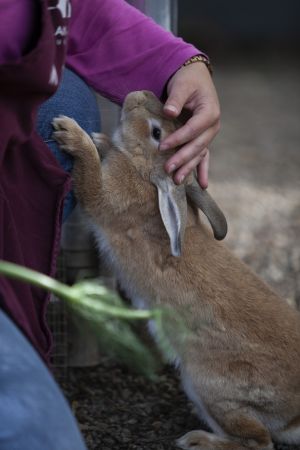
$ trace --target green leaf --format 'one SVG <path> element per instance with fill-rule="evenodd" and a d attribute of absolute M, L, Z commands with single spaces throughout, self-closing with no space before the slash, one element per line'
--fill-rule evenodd
<path fill-rule="evenodd" d="M 101 344 L 102 348 L 108 350 L 121 359 L 128 365 L 135 368 L 147 376 L 154 378 L 157 367 L 157 360 L 132 329 L 132 321 L 152 320 L 156 329 L 157 343 L 166 359 L 173 359 L 174 355 L 173 343 L 168 338 L 168 328 L 178 326 L 183 331 L 180 335 L 184 338 L 184 333 L 180 321 L 172 311 L 159 309 L 145 310 L 136 310 L 127 306 L 117 294 L 96 282 L 91 280 L 85 280 L 69 286 L 43 274 L 15 264 L 0 260 L 0 273 L 11 278 L 17 279 L 48 290 L 67 302 L 68 306 L 80 316 L 85 319 L 85 323 L 93 329 Z"/>

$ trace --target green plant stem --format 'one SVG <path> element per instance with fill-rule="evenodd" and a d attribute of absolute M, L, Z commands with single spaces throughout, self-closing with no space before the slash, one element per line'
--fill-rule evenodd
<path fill-rule="evenodd" d="M 130 308 L 111 305 L 107 304 L 107 302 L 101 301 L 101 296 L 111 296 L 110 291 L 104 288 L 101 293 L 96 289 L 92 289 L 86 284 L 82 283 L 78 283 L 72 286 L 64 284 L 48 276 L 27 268 L 15 264 L 0 260 L 0 273 L 8 277 L 20 280 L 42 288 L 49 291 L 71 303 L 74 307 L 79 306 L 85 307 L 94 312 L 107 315 L 111 317 L 121 318 L 129 320 L 144 320 L 158 317 L 162 313 L 158 310 L 135 310 Z M 98 296 L 95 299 L 95 294 Z"/>
<path fill-rule="evenodd" d="M 8 277 L 29 283 L 29 284 L 37 286 L 47 290 L 61 297 L 69 299 L 71 295 L 70 288 L 66 285 L 48 276 L 30 269 L 6 261 L 0 260 L 0 273 Z"/>

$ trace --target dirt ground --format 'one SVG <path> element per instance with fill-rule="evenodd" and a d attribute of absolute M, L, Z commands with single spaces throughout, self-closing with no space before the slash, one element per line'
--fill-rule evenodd
<path fill-rule="evenodd" d="M 227 215 L 229 231 L 226 241 L 228 246 L 254 269 L 293 305 L 300 302 L 300 124 L 300 69 L 291 62 L 283 65 L 273 64 L 258 67 L 233 65 L 217 68 L 215 79 L 222 106 L 222 129 L 212 148 L 210 185 L 209 190 Z M 130 372 L 127 368 L 104 356 L 99 366 L 69 370 L 68 382 L 65 391 L 70 400 L 89 450 L 127 449 L 132 450 L 172 450 L 176 448 L 174 440 L 186 432 L 201 426 L 192 405 L 182 391 L 175 372 L 169 366 L 163 369 L 157 383 L 151 383 L 143 378 Z M 277 446 L 277 449 L 295 449 L 300 447 Z"/>

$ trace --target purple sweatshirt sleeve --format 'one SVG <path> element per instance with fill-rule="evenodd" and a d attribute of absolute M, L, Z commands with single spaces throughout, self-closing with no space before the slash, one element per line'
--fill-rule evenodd
<path fill-rule="evenodd" d="M 160 97 L 169 78 L 187 59 L 201 52 L 191 45 L 186 43 L 181 39 L 166 31 L 152 20 L 122 0 L 72 0 L 73 8 L 68 45 L 67 66 L 73 70 L 98 92 L 115 102 L 121 103 L 128 92 L 143 89 L 150 90 Z"/>

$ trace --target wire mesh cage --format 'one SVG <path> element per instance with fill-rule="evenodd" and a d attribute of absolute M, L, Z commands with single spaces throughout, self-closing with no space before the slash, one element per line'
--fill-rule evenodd
<path fill-rule="evenodd" d="M 51 367 L 52 365 L 54 375 L 58 381 L 62 383 L 67 380 L 67 371 L 68 363 L 67 365 L 68 353 L 68 320 L 66 304 L 53 294 L 51 294 L 47 312 L 47 319 L 53 338 L 53 349 L 51 355 Z M 64 253 L 61 249 L 58 259 L 56 278 L 62 282 L 66 282 L 66 265 L 64 259 Z"/>
<path fill-rule="evenodd" d="M 87 365 L 94 364 L 97 360 L 96 356 L 97 352 L 97 345 L 87 331 L 80 332 L 81 328 L 78 324 L 72 313 L 63 301 L 52 295 L 50 299 L 47 318 L 53 337 L 52 363 L 54 374 L 59 381 L 65 380 L 67 376 L 67 369 L 69 365 Z M 79 206 L 77 206 L 64 225 L 62 231 L 61 248 L 58 260 L 56 277 L 58 280 L 70 285 L 81 279 L 95 279 L 99 277 L 100 269 L 101 266 L 95 245 L 90 231 L 87 226 L 85 218 Z"/>

